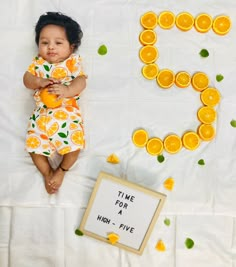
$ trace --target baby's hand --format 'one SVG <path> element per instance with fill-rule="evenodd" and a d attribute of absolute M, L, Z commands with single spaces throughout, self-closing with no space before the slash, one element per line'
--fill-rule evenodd
<path fill-rule="evenodd" d="M 44 88 L 54 84 L 59 84 L 60 82 L 59 80 L 52 78 L 44 79 L 46 78 L 40 78 L 40 88 Z"/>
<path fill-rule="evenodd" d="M 48 91 L 49 93 L 54 94 L 58 96 L 58 99 L 60 99 L 68 96 L 66 95 L 67 91 L 67 86 L 64 85 L 59 83 L 55 83 L 50 85 L 49 84 Z"/>

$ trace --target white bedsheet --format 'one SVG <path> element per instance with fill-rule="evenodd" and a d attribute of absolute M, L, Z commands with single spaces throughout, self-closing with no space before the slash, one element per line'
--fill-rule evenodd
<path fill-rule="evenodd" d="M 146 266 L 185 267 L 236 267 L 236 129 L 230 126 L 230 121 L 236 118 L 236 47 L 236 32 L 235 28 L 236 6 L 235 0 L 158 0 L 92 0 L 88 1 L 76 0 L 43 0 L 39 1 L 21 0 L 2 0 L 0 11 L 0 69 L 1 91 L 0 107 L 1 119 L 0 135 L 1 139 L 0 184 L 0 267 L 98 267 L 141 267 Z M 80 23 L 84 32 L 80 53 L 83 58 L 88 77 L 88 85 L 80 100 L 85 122 L 87 147 L 80 155 L 79 159 L 65 178 L 64 182 L 58 194 L 50 196 L 45 192 L 43 180 L 23 148 L 28 118 L 33 108 L 32 92 L 24 88 L 22 81 L 23 74 L 36 51 L 34 40 L 34 26 L 39 16 L 46 11 L 60 11 L 71 16 Z M 187 129 L 191 129 L 197 126 L 196 112 L 200 105 L 199 94 L 191 89 L 182 90 L 174 87 L 168 90 L 160 89 L 155 82 L 145 80 L 140 72 L 142 65 L 138 57 L 138 52 L 141 46 L 137 38 L 142 29 L 139 23 L 140 15 L 150 10 L 159 13 L 164 10 L 169 10 L 177 14 L 185 10 L 195 16 L 203 11 L 213 16 L 224 14 L 230 15 L 232 22 L 232 29 L 228 35 L 221 37 L 211 31 L 206 34 L 199 34 L 193 29 L 189 32 L 181 32 L 175 28 L 167 31 L 156 29 L 158 36 L 157 46 L 160 53 L 158 64 L 160 68 L 169 68 L 174 71 L 185 70 L 192 74 L 197 71 L 204 71 L 209 75 L 212 86 L 217 86 L 223 98 L 217 108 L 218 117 L 216 125 L 217 135 L 213 142 L 204 143 L 194 152 L 183 149 L 180 153 L 173 155 L 165 154 L 166 160 L 161 164 L 142 149 L 135 148 L 130 139 L 135 128 L 144 128 L 153 136 L 163 137 L 171 131 L 181 135 Z M 79 237 L 73 233 L 79 225 L 98 174 L 101 170 L 167 194 L 167 200 L 142 256 L 136 255 L 85 236 Z M 175 186 L 173 191 L 167 191 L 163 186 L 163 181 L 169 177 L 174 177 Z M 112 153 L 117 154 L 121 160 L 120 164 L 114 165 L 107 163 L 105 158 Z M 166 252 L 159 252 L 154 248 L 159 239 L 163 240 L 166 246 Z M 187 236 L 194 240 L 195 246 L 190 250 L 186 249 L 184 243 Z M 108 47 L 108 53 L 104 56 L 98 55 L 97 50 L 102 43 Z M 209 49 L 210 57 L 201 59 L 198 52 L 203 48 Z M 220 73 L 224 75 L 224 81 L 217 83 L 214 76 Z M 170 218 L 171 224 L 168 228 L 163 222 L 166 217 Z M 197 163 L 202 157 L 205 161 L 205 165 L 200 167 Z M 55 157 L 51 163 L 56 164 L 59 158 Z"/>

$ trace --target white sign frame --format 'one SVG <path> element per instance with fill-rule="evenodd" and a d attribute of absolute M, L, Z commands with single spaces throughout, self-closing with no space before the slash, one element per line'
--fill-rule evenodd
<path fill-rule="evenodd" d="M 114 233 L 118 234 L 119 238 L 118 242 L 113 245 L 118 247 L 140 255 L 142 254 L 148 240 L 165 201 L 166 195 L 114 176 L 104 172 L 100 172 L 83 217 L 79 228 L 84 234 L 105 242 L 111 244 L 108 238 L 108 233 Z"/>

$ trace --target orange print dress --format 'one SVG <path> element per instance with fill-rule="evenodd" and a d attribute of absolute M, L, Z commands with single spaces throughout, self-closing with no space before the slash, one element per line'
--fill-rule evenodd
<path fill-rule="evenodd" d="M 84 148 L 85 144 L 83 125 L 83 122 L 77 100 L 80 99 L 78 95 L 71 98 L 63 98 L 60 106 L 55 108 L 48 108 L 42 101 L 40 95 L 40 90 L 36 90 L 34 97 L 36 103 L 36 107 L 29 120 L 28 129 L 26 139 L 26 150 L 31 153 L 41 154 L 49 157 L 56 151 L 61 155 Z M 49 63 L 40 57 L 34 57 L 32 64 L 28 67 L 28 71 L 32 74 L 38 77 L 59 79 L 64 85 L 69 85 L 72 80 L 78 76 L 85 75 L 82 66 L 81 59 L 77 54 L 72 54 L 69 58 L 62 62 L 53 64 Z"/>

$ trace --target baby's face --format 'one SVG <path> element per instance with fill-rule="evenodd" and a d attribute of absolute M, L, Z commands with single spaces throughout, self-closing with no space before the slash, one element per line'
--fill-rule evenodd
<path fill-rule="evenodd" d="M 66 35 L 65 29 L 62 27 L 50 24 L 46 26 L 41 30 L 39 40 L 39 55 L 43 58 L 50 63 L 58 63 L 62 61 L 63 61 L 70 56 L 73 51 L 73 47 L 69 42 Z"/>

